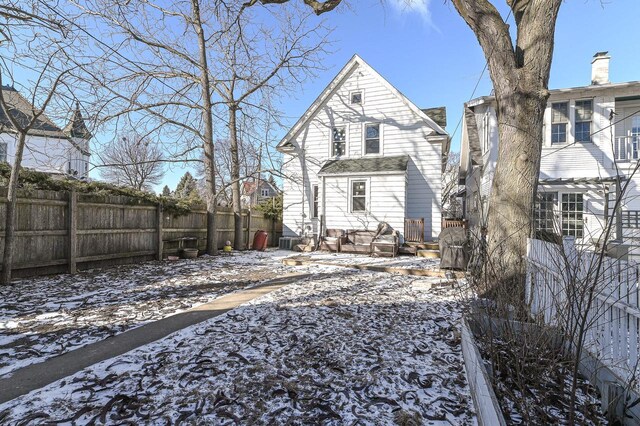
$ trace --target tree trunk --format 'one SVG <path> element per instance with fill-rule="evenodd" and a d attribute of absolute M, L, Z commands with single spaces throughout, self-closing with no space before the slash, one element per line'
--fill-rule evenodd
<path fill-rule="evenodd" d="M 200 78 L 201 92 L 203 100 L 203 115 L 204 131 L 203 138 L 204 160 L 205 177 L 206 187 L 208 193 L 206 198 L 207 220 L 207 242 L 206 253 L 210 255 L 217 255 L 218 251 L 217 232 L 217 205 L 215 169 L 215 151 L 213 129 L 213 109 L 211 101 L 211 93 L 207 55 L 206 39 L 201 20 L 201 16 L 199 4 L 199 0 L 191 0 L 195 31 L 197 32 L 199 51 L 200 73 Z"/>
<path fill-rule="evenodd" d="M 541 153 L 543 117 L 549 93 L 547 88 L 554 44 L 555 23 L 562 0 L 549 0 L 507 1 L 516 24 L 516 43 L 512 39 L 510 26 L 495 7 L 487 0 L 452 0 L 453 5 L 475 34 L 486 58 L 495 93 L 499 138 L 498 156 L 489 203 L 487 238 L 489 260 L 486 265 L 493 286 L 507 285 L 511 295 L 524 295 L 524 269 L 523 257 L 526 253 L 526 239 L 531 235 L 534 200 L 537 187 Z"/>
<path fill-rule="evenodd" d="M 499 150 L 489 203 L 488 220 L 488 233 L 489 275 L 498 284 L 506 285 L 508 290 L 505 294 L 516 297 L 515 301 L 523 298 L 524 258 L 526 254 L 526 241 L 534 229 L 533 210 L 539 172 L 542 141 L 542 121 L 547 98 L 536 86 L 529 89 L 522 88 L 514 93 L 496 95 L 499 139 Z"/>
<path fill-rule="evenodd" d="M 231 178 L 232 202 L 234 217 L 234 241 L 233 246 L 237 249 L 244 248 L 243 228 L 243 224 L 241 212 L 242 207 L 240 197 L 240 169 L 239 150 L 237 134 L 237 106 L 234 104 L 229 104 L 229 131 L 231 158 Z"/>
<path fill-rule="evenodd" d="M 19 176 L 24 149 L 26 141 L 26 133 L 20 132 L 13 165 L 10 176 L 7 196 L 5 228 L 4 248 L 2 266 L 2 272 L 0 284 L 7 285 L 11 284 L 13 253 L 13 249 L 15 236 L 15 217 L 17 206 L 17 192 Z"/>

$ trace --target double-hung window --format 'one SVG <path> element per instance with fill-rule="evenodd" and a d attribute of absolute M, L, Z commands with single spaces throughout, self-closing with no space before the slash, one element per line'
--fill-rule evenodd
<path fill-rule="evenodd" d="M 352 181 L 351 184 L 351 212 L 362 212 L 366 211 L 366 189 L 367 181 Z"/>
<path fill-rule="evenodd" d="M 562 219 L 562 234 L 566 236 L 573 236 L 577 238 L 582 238 L 584 233 L 583 211 L 584 212 L 583 194 L 579 193 L 567 193 L 562 195 L 561 209 Z"/>
<path fill-rule="evenodd" d="M 346 127 L 332 127 L 332 157 L 340 156 L 344 155 L 346 150 Z"/>
<path fill-rule="evenodd" d="M 264 197 L 268 197 L 269 195 L 269 189 L 267 188 L 262 188 L 261 191 L 261 196 Z"/>
<path fill-rule="evenodd" d="M 8 144 L 6 143 L 0 142 L 0 162 L 7 162 L 7 150 Z"/>
<path fill-rule="evenodd" d="M 312 190 L 313 199 L 312 212 L 312 218 L 318 218 L 319 206 L 319 189 L 318 185 L 313 185 Z"/>
<path fill-rule="evenodd" d="M 568 102 L 561 102 L 557 103 L 552 103 L 552 109 L 551 142 L 552 144 L 561 143 L 566 143 L 567 141 L 568 106 Z"/>
<path fill-rule="evenodd" d="M 535 219 L 536 231 L 547 234 L 558 234 L 558 226 L 556 226 L 558 220 L 555 207 L 557 204 L 557 193 L 553 192 L 542 192 L 538 194 L 535 206 Z"/>
<path fill-rule="evenodd" d="M 365 124 L 365 154 L 380 154 L 380 123 L 374 124 Z"/>
<path fill-rule="evenodd" d="M 593 107 L 593 100 L 580 100 L 575 102 L 575 142 L 591 142 L 591 126 Z"/>

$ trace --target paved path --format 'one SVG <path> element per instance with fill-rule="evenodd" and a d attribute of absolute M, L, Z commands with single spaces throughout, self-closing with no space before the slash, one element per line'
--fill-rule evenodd
<path fill-rule="evenodd" d="M 240 305 L 253 299 L 280 288 L 287 284 L 310 276 L 310 274 L 296 274 L 265 282 L 255 287 L 223 296 L 209 303 L 201 305 L 188 311 L 156 321 L 66 353 L 41 363 L 31 365 L 15 371 L 11 376 L 0 380 L 0 403 L 6 402 L 68 376 L 94 364 L 125 353 L 134 349 L 165 337 L 184 328 L 220 315 L 231 310 Z"/>

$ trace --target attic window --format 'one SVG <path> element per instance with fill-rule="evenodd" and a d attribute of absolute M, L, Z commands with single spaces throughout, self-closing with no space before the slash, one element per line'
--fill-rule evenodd
<path fill-rule="evenodd" d="M 362 91 L 353 91 L 355 92 L 351 92 L 351 104 L 362 104 L 363 102 L 363 100 Z"/>

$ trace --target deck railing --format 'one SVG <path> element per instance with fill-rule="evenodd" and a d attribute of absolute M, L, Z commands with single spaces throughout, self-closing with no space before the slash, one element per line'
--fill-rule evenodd
<path fill-rule="evenodd" d="M 631 135 L 620 137 L 616 137 L 614 141 L 614 156 L 615 160 L 620 161 L 632 161 L 640 159 L 639 153 L 640 147 L 640 135 L 636 134 L 637 135 Z"/>
<path fill-rule="evenodd" d="M 442 229 L 444 229 L 454 227 L 460 227 L 465 228 L 466 226 L 466 221 L 463 219 L 443 219 L 442 222 Z"/>

